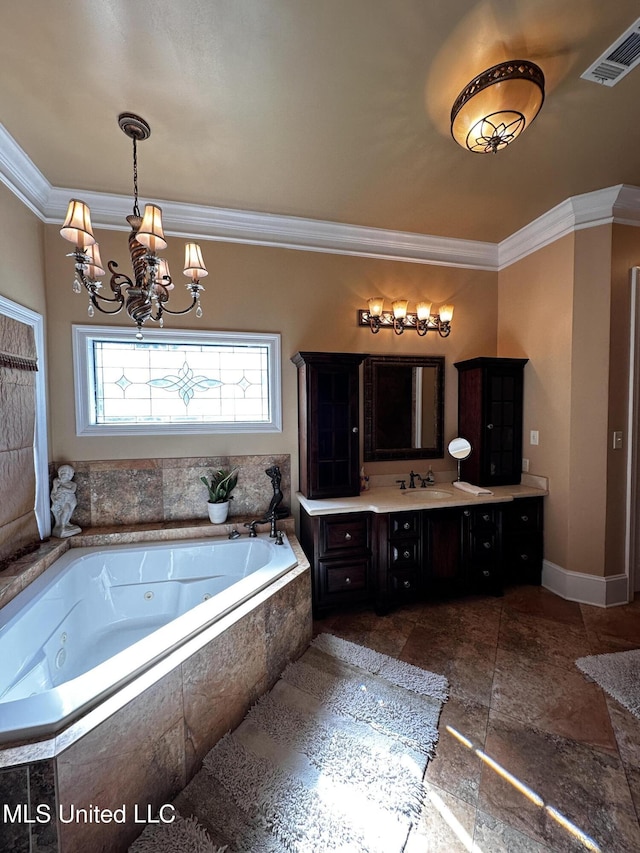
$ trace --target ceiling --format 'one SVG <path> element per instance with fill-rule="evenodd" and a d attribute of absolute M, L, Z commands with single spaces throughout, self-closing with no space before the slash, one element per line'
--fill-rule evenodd
<path fill-rule="evenodd" d="M 140 200 L 174 201 L 498 243 L 570 196 L 620 184 L 640 185 L 640 70 L 634 70 L 612 88 L 581 80 L 580 75 L 639 15 L 638 1 L 548 0 L 175 0 L 22 0 L 4 5 L 0 33 L 0 122 L 53 186 L 128 195 L 132 190 L 130 142 L 119 129 L 116 116 L 123 111 L 141 114 L 152 126 L 151 138 L 139 146 Z M 458 146 L 449 135 L 449 113 L 456 96 L 474 75 L 499 61 L 528 58 L 541 66 L 546 78 L 546 100 L 536 121 L 512 146 L 495 155 L 470 154 Z"/>

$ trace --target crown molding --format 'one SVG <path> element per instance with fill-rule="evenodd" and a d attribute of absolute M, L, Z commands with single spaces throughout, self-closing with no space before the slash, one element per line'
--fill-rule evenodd
<path fill-rule="evenodd" d="M 498 269 L 503 269 L 564 236 L 575 231 L 613 223 L 640 226 L 640 187 L 622 184 L 571 197 L 553 208 L 498 244 Z"/>
<path fill-rule="evenodd" d="M 397 231 L 289 216 L 156 200 L 162 206 L 165 233 L 174 236 L 425 264 L 493 271 L 499 271 L 573 231 L 613 222 L 640 227 L 640 188 L 622 184 L 567 199 L 499 243 L 484 242 Z M 69 197 L 81 197 L 90 205 L 93 226 L 111 230 L 128 230 L 125 218 L 131 211 L 131 197 L 52 186 L 4 127 L 0 123 L 0 180 L 37 216 L 46 223 L 59 224 L 64 220 Z"/>

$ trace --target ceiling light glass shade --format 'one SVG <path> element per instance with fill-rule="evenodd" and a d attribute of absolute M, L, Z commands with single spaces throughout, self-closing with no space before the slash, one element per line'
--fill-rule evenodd
<path fill-rule="evenodd" d="M 393 314 L 396 319 L 405 319 L 407 312 L 408 300 L 396 300 L 392 302 L 392 306 Z"/>
<path fill-rule="evenodd" d="M 379 297 L 375 297 L 368 300 L 369 315 L 373 317 L 380 317 L 383 311 L 384 299 Z"/>
<path fill-rule="evenodd" d="M 97 242 L 85 248 L 85 254 L 90 261 L 85 265 L 87 277 L 93 280 L 105 275 L 105 270 L 102 264 L 98 243 Z"/>
<path fill-rule="evenodd" d="M 152 254 L 167 247 L 163 229 L 161 208 L 155 205 L 147 204 L 145 207 L 141 225 L 136 234 L 136 240 L 148 249 Z"/>
<path fill-rule="evenodd" d="M 454 306 L 451 304 L 445 304 L 440 306 L 438 314 L 441 322 L 445 323 L 449 323 L 451 322 L 454 310 Z"/>
<path fill-rule="evenodd" d="M 92 245 L 96 242 L 92 229 L 90 215 L 90 211 L 88 205 L 80 200 L 75 199 L 71 199 L 68 206 L 66 217 L 60 232 L 62 237 L 80 248 L 85 248 Z"/>
<path fill-rule="evenodd" d="M 195 281 L 208 275 L 208 271 L 205 267 L 200 247 L 197 243 L 187 243 L 185 247 L 185 264 L 183 274 L 191 278 Z"/>
<path fill-rule="evenodd" d="M 416 309 L 418 319 L 422 321 L 429 319 L 431 313 L 431 309 L 432 303 L 428 302 L 421 302 L 417 304 Z"/>
<path fill-rule="evenodd" d="M 495 153 L 513 142 L 536 117 L 544 101 L 544 76 L 542 70 L 531 61 L 515 60 L 496 65 L 483 72 L 471 81 L 457 97 L 451 112 L 451 132 L 454 139 L 463 147 L 475 153 Z"/>

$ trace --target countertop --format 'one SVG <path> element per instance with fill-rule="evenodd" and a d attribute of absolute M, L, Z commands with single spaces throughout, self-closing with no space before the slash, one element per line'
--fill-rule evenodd
<path fill-rule="evenodd" d="M 431 487 L 400 490 L 398 486 L 374 487 L 354 497 L 319 499 L 309 499 L 297 492 L 299 503 L 310 516 L 326 515 L 342 513 L 369 512 L 382 513 L 421 509 L 434 509 L 451 507 L 481 505 L 492 503 L 503 503 L 526 497 L 542 497 L 548 494 L 547 478 L 530 476 L 519 485 L 493 487 L 490 494 L 475 496 L 454 487 L 451 482 L 437 483 Z"/>

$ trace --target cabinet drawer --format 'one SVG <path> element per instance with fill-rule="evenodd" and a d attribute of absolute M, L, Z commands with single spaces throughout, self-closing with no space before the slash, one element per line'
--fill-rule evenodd
<path fill-rule="evenodd" d="M 541 499 L 536 498 L 532 499 L 516 499 L 505 511 L 505 522 L 509 533 L 524 533 L 541 531 L 542 523 L 542 504 Z"/>
<path fill-rule="evenodd" d="M 351 516 L 353 517 L 341 516 L 334 518 L 325 518 L 321 519 L 320 538 L 320 556 L 325 556 L 342 551 L 365 550 L 369 549 L 369 519 L 365 517 Z"/>
<path fill-rule="evenodd" d="M 389 579 L 392 594 L 395 596 L 409 596 L 416 595 L 419 591 L 420 584 L 419 579 L 419 573 L 415 570 L 403 570 L 397 567 L 390 572 Z"/>
<path fill-rule="evenodd" d="M 324 565 L 326 573 L 326 591 L 330 594 L 338 592 L 348 592 L 356 590 L 362 590 L 366 588 L 367 574 L 365 563 L 354 563 L 350 564 L 342 564 L 334 566 Z"/>
<path fill-rule="evenodd" d="M 401 513 L 392 513 L 389 517 L 389 534 L 390 538 L 395 539 L 417 537 L 420 533 L 420 512 L 403 512 Z"/>
<path fill-rule="evenodd" d="M 418 565 L 420 560 L 420 545 L 419 540 L 407 540 L 390 544 L 390 567 L 393 572 L 397 566 L 410 565 Z"/>

